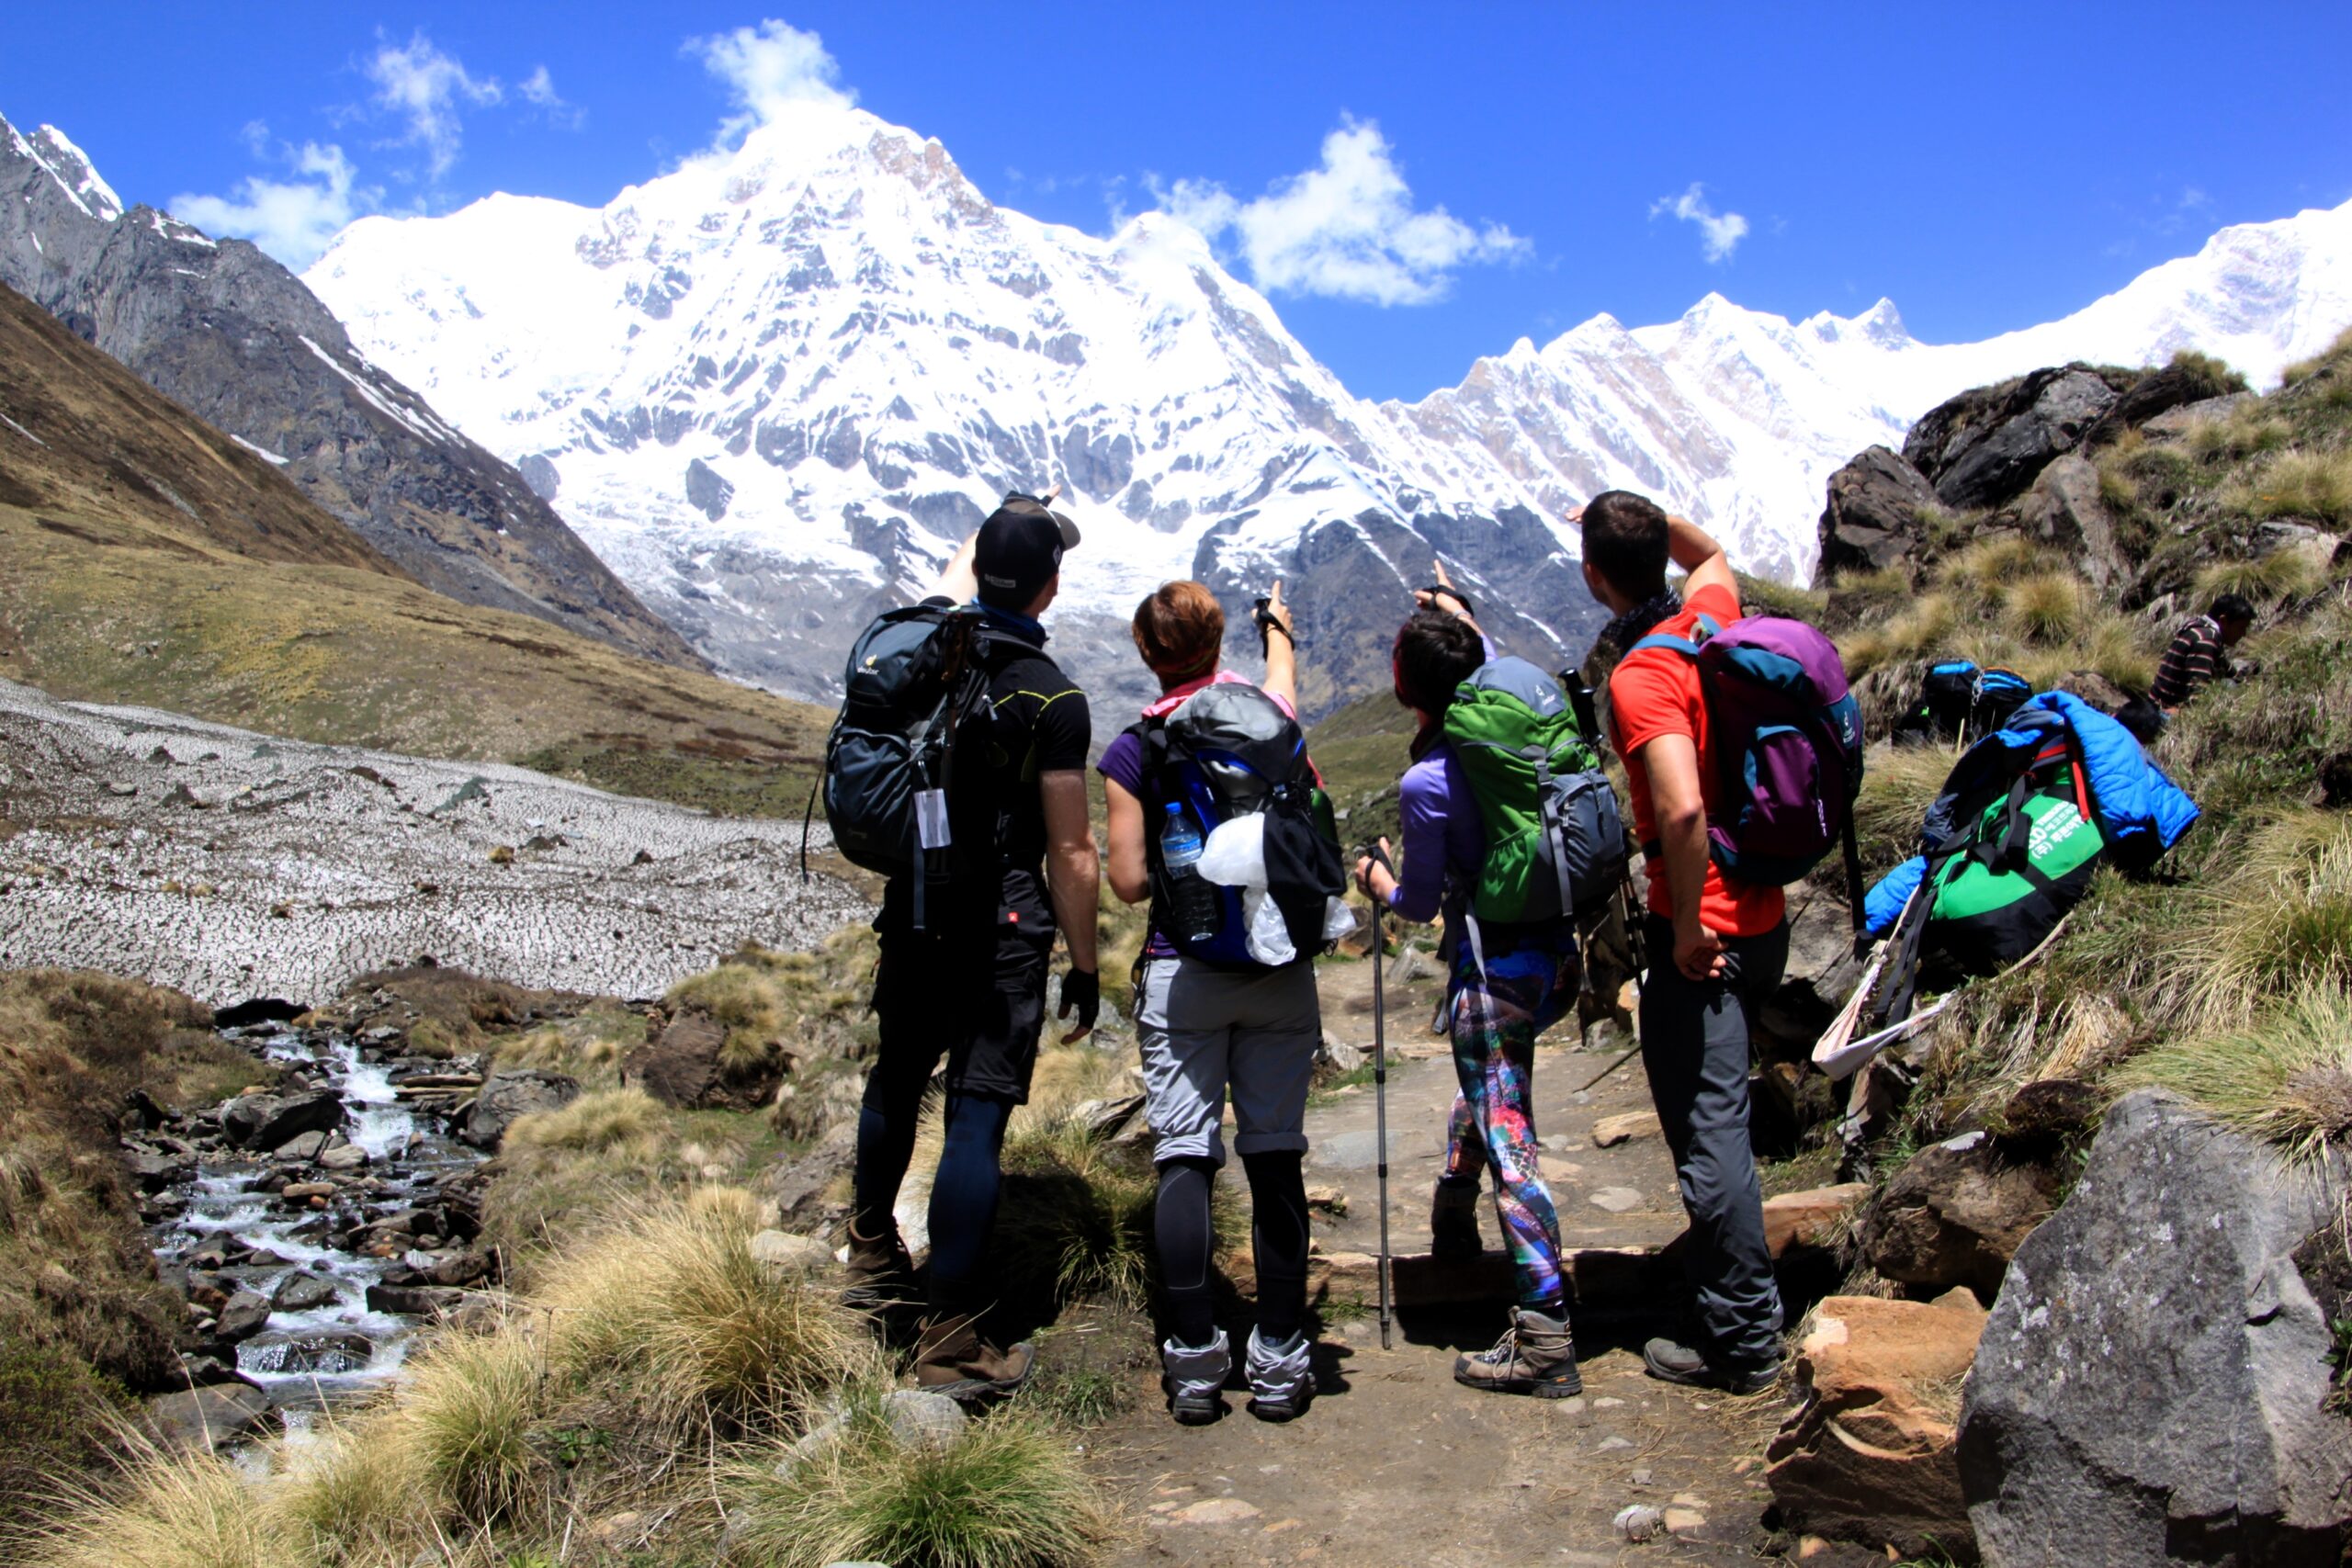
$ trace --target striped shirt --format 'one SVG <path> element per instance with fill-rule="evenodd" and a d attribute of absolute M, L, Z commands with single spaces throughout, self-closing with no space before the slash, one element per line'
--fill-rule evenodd
<path fill-rule="evenodd" d="M 2212 616 L 2200 615 L 2185 623 L 2175 634 L 2160 663 L 2151 692 L 2155 703 L 2168 710 L 2181 705 L 2218 672 L 2222 655 L 2221 629 Z"/>

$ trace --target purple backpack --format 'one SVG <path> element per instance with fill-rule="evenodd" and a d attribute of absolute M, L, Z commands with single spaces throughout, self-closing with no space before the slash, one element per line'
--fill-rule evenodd
<path fill-rule="evenodd" d="M 1859 858 L 1853 834 L 1853 807 L 1863 775 L 1863 739 L 1860 711 L 1835 647 L 1822 632 L 1802 621 L 1754 615 L 1721 627 L 1702 615 L 1696 639 L 1653 634 L 1628 649 L 1668 649 L 1692 660 L 1699 671 L 1717 776 L 1709 824 L 1712 857 L 1726 876 L 1753 885 L 1781 886 L 1802 879 L 1842 840 L 1855 911 L 1860 910 Z"/>

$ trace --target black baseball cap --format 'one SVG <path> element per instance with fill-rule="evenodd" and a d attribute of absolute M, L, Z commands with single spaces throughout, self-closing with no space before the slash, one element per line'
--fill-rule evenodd
<path fill-rule="evenodd" d="M 1016 608 L 1024 606 L 1058 571 L 1064 552 L 1079 544 L 1080 531 L 1069 516 L 1051 510 L 1038 499 L 1016 492 L 1009 495 L 983 523 L 975 543 L 974 566 L 983 598 Z"/>

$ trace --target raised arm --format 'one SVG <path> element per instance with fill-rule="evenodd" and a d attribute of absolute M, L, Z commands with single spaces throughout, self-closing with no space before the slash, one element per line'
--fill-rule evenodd
<path fill-rule="evenodd" d="M 934 590 L 935 594 L 946 597 L 958 604 L 967 604 L 977 597 L 978 585 L 974 562 L 978 534 L 967 536 L 943 570 Z"/>
<path fill-rule="evenodd" d="M 1668 516 L 1668 555 L 1674 565 L 1688 574 L 1682 592 L 1686 603 L 1703 587 L 1719 586 L 1738 599 L 1738 582 L 1722 546 L 1696 525 L 1679 516 Z"/>
<path fill-rule="evenodd" d="M 1274 581 L 1265 610 L 1277 630 L 1271 626 L 1264 631 L 1265 677 L 1261 688 L 1282 700 L 1295 714 L 1296 705 L 1296 659 L 1291 615 L 1283 600 L 1282 580 Z"/>

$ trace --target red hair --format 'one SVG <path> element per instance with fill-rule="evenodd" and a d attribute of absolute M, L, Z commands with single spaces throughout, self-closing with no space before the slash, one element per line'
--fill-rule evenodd
<path fill-rule="evenodd" d="M 1184 681 L 1210 673 L 1216 668 L 1225 632 L 1225 615 L 1209 589 L 1194 581 L 1177 581 L 1165 583 L 1138 605 L 1132 623 L 1133 640 L 1145 663 L 1163 680 Z"/>

